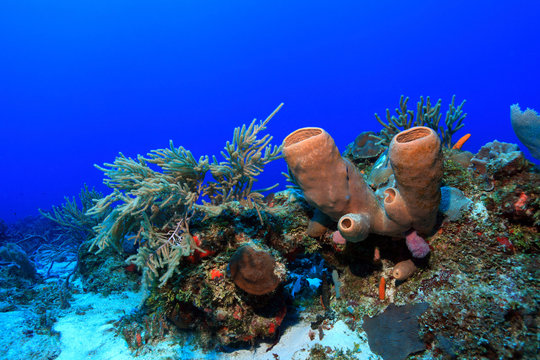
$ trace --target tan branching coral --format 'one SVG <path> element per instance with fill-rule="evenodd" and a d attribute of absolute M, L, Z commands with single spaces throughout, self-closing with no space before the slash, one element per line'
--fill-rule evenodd
<path fill-rule="evenodd" d="M 147 157 L 139 156 L 135 159 L 129 158 L 120 153 L 114 163 L 97 166 L 108 178 L 103 182 L 113 189 L 112 193 L 101 199 L 86 213 L 90 216 L 108 215 L 94 229 L 96 233 L 91 246 L 101 249 L 111 246 L 121 252 L 123 241 L 134 241 L 139 245 L 137 254 L 127 259 L 144 271 L 146 281 L 159 278 L 162 286 L 176 272 L 182 257 L 191 255 L 195 250 L 201 251 L 189 230 L 189 221 L 196 211 L 204 212 L 208 204 L 202 201 L 204 196 L 213 206 L 234 200 L 248 208 L 255 208 L 262 222 L 261 210 L 265 206 L 261 192 L 269 189 L 254 190 L 253 185 L 266 164 L 281 157 L 281 147 L 270 145 L 272 138 L 269 134 L 258 138 L 282 104 L 263 121 L 253 120 L 249 126 L 243 126 L 235 129 L 233 141 L 227 143 L 223 152 L 224 161 L 218 162 L 215 155 L 210 163 L 208 156 L 201 156 L 198 160 L 187 150 L 182 147 L 175 147 L 171 140 L 169 148 L 150 151 Z M 151 168 L 149 164 L 157 165 L 157 169 Z M 205 177 L 210 171 L 212 179 Z"/>
<path fill-rule="evenodd" d="M 371 233 L 386 235 L 400 235 L 412 228 L 423 234 L 429 233 L 433 228 L 440 199 L 440 181 L 442 176 L 441 145 L 439 137 L 432 129 L 425 127 L 414 127 L 400 133 L 393 138 L 389 151 L 390 159 L 396 180 L 397 186 L 387 189 L 384 203 L 380 203 L 372 189 L 368 186 L 357 169 L 341 156 L 332 138 L 321 128 L 301 128 L 286 137 L 283 144 L 283 153 L 294 178 L 304 193 L 306 200 L 330 219 L 338 222 L 338 228 L 344 238 L 350 241 L 361 241 Z"/>

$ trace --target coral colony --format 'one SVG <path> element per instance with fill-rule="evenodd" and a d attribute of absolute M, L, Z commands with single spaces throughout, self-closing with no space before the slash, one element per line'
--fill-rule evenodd
<path fill-rule="evenodd" d="M 172 145 L 133 159 L 120 154 L 114 162 L 100 166 L 112 191 L 105 196 L 85 186 L 80 196 L 81 209 L 74 199 L 41 214 L 49 221 L 49 237 L 34 238 L 35 229 L 0 228 L 1 252 L 2 313 L 33 304 L 40 309 L 25 326 L 26 333 L 55 338 L 40 354 L 53 358 L 62 350 L 56 334 L 66 326 L 62 319 L 71 314 L 83 318 L 91 309 L 77 304 L 83 296 L 95 293 L 113 297 L 117 294 L 140 294 L 138 304 L 131 312 L 118 313 L 109 321 L 110 331 L 129 348 L 134 357 L 159 353 L 160 344 L 195 347 L 207 355 L 214 351 L 234 352 L 242 348 L 264 346 L 268 356 L 279 359 L 278 348 L 292 332 L 301 344 L 288 352 L 296 358 L 331 359 L 377 358 L 388 359 L 462 358 L 466 359 L 535 358 L 537 349 L 536 323 L 540 294 L 536 275 L 540 245 L 540 173 L 515 145 L 492 141 L 475 154 L 460 150 L 471 134 L 456 139 L 452 138 L 464 125 L 464 102 L 456 106 L 454 96 L 442 122 L 441 99 L 433 106 L 429 97 L 419 99 L 415 111 L 407 109 L 408 98 L 401 97 L 395 117 L 387 110 L 386 123 L 376 114 L 382 130 L 363 133 L 341 153 L 330 134 L 320 127 L 299 128 L 284 139 L 282 146 L 271 146 L 272 136 L 263 133 L 281 105 L 267 119 L 234 129 L 233 140 L 225 145 L 221 160 L 214 156 L 195 159 L 189 150 Z M 518 105 L 511 106 L 511 122 L 521 142 L 537 157 L 540 152 L 540 119 L 531 108 L 522 113 Z M 290 183 L 287 190 L 271 193 L 272 188 L 255 190 L 255 183 L 266 164 L 284 158 Z M 325 344 L 338 330 L 354 339 L 349 347 Z M 56 281 L 45 283 L 55 272 L 55 263 L 72 263 Z M 49 268 L 36 274 L 35 263 Z"/>

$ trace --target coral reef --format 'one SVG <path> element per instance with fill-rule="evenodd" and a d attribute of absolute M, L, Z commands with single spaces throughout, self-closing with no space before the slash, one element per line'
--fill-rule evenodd
<path fill-rule="evenodd" d="M 306 348 L 305 355 L 318 359 L 348 359 L 368 356 L 359 350 L 367 344 L 383 358 L 436 359 L 461 358 L 470 359 L 535 358 L 537 350 L 537 323 L 540 299 L 537 277 L 540 221 L 540 172 L 511 144 L 489 143 L 475 155 L 441 145 L 435 130 L 425 127 L 411 127 L 392 136 L 396 143 L 376 157 L 348 161 L 340 154 L 331 137 L 320 128 L 300 129 L 285 140 L 283 149 L 292 185 L 286 190 L 265 196 L 251 187 L 265 164 L 280 157 L 279 147 L 269 148 L 270 135 L 258 138 L 271 116 L 264 121 L 236 129 L 223 154 L 225 161 L 202 157 L 198 161 L 183 147 L 157 150 L 135 160 L 120 155 L 113 164 L 103 166 L 113 193 L 97 202 L 84 216 L 105 216 L 95 228 L 95 236 L 76 248 L 64 238 L 69 229 L 43 217 L 28 229 L 16 226 L 4 227 L 1 242 L 17 242 L 36 265 L 38 276 L 29 280 L 14 271 L 20 265 L 0 264 L 0 312 L 9 312 L 30 306 L 35 308 L 24 328 L 25 335 L 58 337 L 53 324 L 69 309 L 82 317 L 92 306 L 77 306 L 77 299 L 97 293 L 142 301 L 138 307 L 115 314 L 106 329 L 124 339 L 135 356 L 156 356 L 156 346 L 183 346 L 189 341 L 204 350 L 232 351 L 240 347 L 258 346 L 263 340 L 270 359 L 272 347 L 297 324 L 306 324 L 305 342 L 327 339 L 332 327 L 344 326 L 361 343 L 346 351 L 318 345 Z M 436 123 L 441 116 L 436 107 L 422 103 L 422 121 Z M 55 270 L 69 264 L 61 279 Z M 406 111 L 404 120 L 414 124 Z M 366 144 L 374 145 L 371 134 Z M 459 120 L 457 107 L 452 116 Z M 60 348 L 51 348 L 52 357 Z"/>
<path fill-rule="evenodd" d="M 367 131 L 362 133 L 358 135 L 354 141 L 348 145 L 343 153 L 343 157 L 347 158 L 353 163 L 357 165 L 365 161 L 373 158 L 377 158 L 386 148 L 382 144 L 378 143 L 379 139 L 375 133 L 371 131 Z"/>
<path fill-rule="evenodd" d="M 471 160 L 471 162 L 480 174 L 485 174 L 489 173 L 496 177 L 501 177 L 519 172 L 526 166 L 525 160 L 517 145 L 494 140 L 493 142 L 490 142 L 483 146 L 479 151 Z"/>
<path fill-rule="evenodd" d="M 104 170 L 108 178 L 105 182 L 114 189 L 113 193 L 97 202 L 86 214 L 94 216 L 108 210 L 108 216 L 95 228 L 96 237 L 81 247 L 79 266 L 88 290 L 122 288 L 116 281 L 126 278 L 142 275 L 142 284 L 147 293 L 143 315 L 119 324 L 121 334 L 132 347 L 139 348 L 148 341 L 158 340 L 171 330 L 150 331 L 133 324 L 149 317 L 163 319 L 175 329 L 198 328 L 204 346 L 224 345 L 275 337 L 286 313 L 283 283 L 286 278 L 285 257 L 293 257 L 315 244 L 304 233 L 309 207 L 290 190 L 264 198 L 260 190 L 253 190 L 254 182 L 267 163 L 281 157 L 281 147 L 270 147 L 271 135 L 259 136 L 279 107 L 265 120 L 235 129 L 233 142 L 228 142 L 222 155 L 226 160 L 219 163 L 214 156 L 212 163 L 206 156 L 196 161 L 190 152 L 181 147 L 151 151 L 148 157 L 139 156 L 136 161 L 120 155 L 113 164 L 106 164 Z M 118 260 L 126 257 L 127 250 L 132 253 L 122 265 Z M 100 273 L 123 274 L 109 277 Z M 150 164 L 157 165 L 162 171 L 155 170 Z M 97 254 L 91 253 L 97 247 Z"/>
<path fill-rule="evenodd" d="M 519 140 L 527 147 L 533 157 L 540 160 L 540 116 L 532 109 L 527 108 L 526 110 L 522 112 L 518 104 L 515 104 L 510 107 L 510 114 L 512 127 Z"/>
<path fill-rule="evenodd" d="M 196 160 L 190 152 L 182 147 L 175 148 L 171 140 L 170 148 L 151 151 L 148 158 L 139 155 L 136 161 L 121 154 L 113 164 L 105 164 L 105 168 L 98 167 L 109 177 L 104 182 L 115 191 L 101 200 L 86 213 L 92 216 L 100 216 L 105 212 L 110 212 L 101 223 L 94 228 L 97 234 L 93 240 L 91 249 L 96 246 L 101 250 L 110 246 L 121 252 L 123 239 L 128 235 L 138 246 L 137 254 L 131 256 L 129 260 L 144 271 L 146 285 L 158 278 L 162 287 L 176 271 L 182 258 L 198 253 L 205 253 L 195 241 L 189 227 L 190 221 L 196 212 L 211 211 L 211 206 L 237 200 L 242 206 L 255 209 L 262 222 L 261 210 L 265 205 L 262 192 L 253 190 L 254 183 L 266 164 L 280 157 L 281 147 L 270 147 L 271 135 L 256 138 L 279 109 L 281 105 L 269 116 L 258 124 L 255 119 L 250 125 L 235 129 L 233 141 L 227 143 L 222 154 L 226 161 L 218 162 L 215 156 L 211 164 L 207 155 Z M 147 163 L 158 165 L 162 172 L 154 170 Z M 209 198 L 210 204 L 201 204 L 203 198 Z M 211 179 L 205 180 L 207 173 L 211 173 Z"/>

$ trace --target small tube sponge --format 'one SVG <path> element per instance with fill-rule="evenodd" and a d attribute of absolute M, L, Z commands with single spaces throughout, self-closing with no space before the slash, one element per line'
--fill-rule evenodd
<path fill-rule="evenodd" d="M 347 214 L 341 217 L 338 223 L 338 228 L 343 237 L 349 241 L 354 242 L 358 242 L 364 240 L 369 235 L 370 229 L 370 219 L 368 214 L 358 214 L 350 213 L 352 214 Z"/>
<path fill-rule="evenodd" d="M 512 127 L 519 140 L 527 147 L 533 157 L 540 160 L 540 117 L 535 110 L 528 108 L 522 112 L 518 104 L 515 104 L 510 106 L 510 114 Z"/>
<path fill-rule="evenodd" d="M 406 260 L 400 262 L 395 265 L 392 271 L 392 276 L 397 280 L 403 281 L 410 277 L 417 269 L 417 268 L 413 261 L 411 260 Z"/>

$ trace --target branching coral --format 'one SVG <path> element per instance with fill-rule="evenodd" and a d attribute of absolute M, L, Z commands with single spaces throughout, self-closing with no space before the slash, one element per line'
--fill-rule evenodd
<path fill-rule="evenodd" d="M 79 197 L 81 208 L 77 205 L 75 198 L 71 199 L 69 197 L 65 197 L 65 203 L 60 206 L 53 206 L 51 211 L 47 212 L 39 209 L 39 212 L 45 217 L 57 223 L 64 228 L 75 238 L 80 240 L 84 240 L 89 236 L 94 236 L 93 227 L 97 225 L 97 223 L 103 219 L 103 216 L 97 218 L 86 215 L 87 210 L 93 207 L 95 202 L 102 198 L 102 194 L 93 188 L 91 191 L 85 183 L 84 186 L 81 190 Z M 106 212 L 102 214 L 106 216 Z"/>
<path fill-rule="evenodd" d="M 276 146 L 272 148 L 269 144 L 273 137 L 268 134 L 257 140 L 257 135 L 265 129 L 269 121 L 281 107 L 281 103 L 267 119 L 257 124 L 253 121 L 248 127 L 244 126 L 235 129 L 232 143 L 228 141 L 224 149 L 221 153 L 225 161 L 218 162 L 215 156 L 210 166 L 210 171 L 216 182 L 210 184 L 205 190 L 204 194 L 210 197 L 212 204 L 216 204 L 234 200 L 239 201 L 243 206 L 259 208 L 262 204 L 263 197 L 261 192 L 268 191 L 276 186 L 256 191 L 252 190 L 256 177 L 263 171 L 263 167 L 270 162 L 281 157 L 281 146 Z"/>
<path fill-rule="evenodd" d="M 227 143 L 222 154 L 225 160 L 219 163 L 214 155 L 210 163 L 208 156 L 201 156 L 197 161 L 189 150 L 180 147 L 176 148 L 171 140 L 169 148 L 154 150 L 145 157 L 139 155 L 136 159 L 128 158 L 121 153 L 112 164 L 108 163 L 103 167 L 97 166 L 108 178 L 103 181 L 113 189 L 112 193 L 99 201 L 86 214 L 96 216 L 109 212 L 103 221 L 93 229 L 97 232 L 91 248 L 97 247 L 101 250 L 110 246 L 122 252 L 122 242 L 130 240 L 139 244 L 138 253 L 127 259 L 143 270 L 147 282 L 159 277 L 162 286 L 176 272 L 182 257 L 191 255 L 195 251 L 202 251 L 189 230 L 189 221 L 196 211 L 204 212 L 207 205 L 202 198 L 208 199 L 213 206 L 232 201 L 237 201 L 244 206 L 256 209 L 262 222 L 261 209 L 264 205 L 262 192 L 269 189 L 253 190 L 254 183 L 266 164 L 281 157 L 281 147 L 270 145 L 272 138 L 269 134 L 258 139 L 259 134 L 282 106 L 282 104 L 263 121 L 253 120 L 250 125 L 235 129 L 233 141 Z M 212 180 L 205 177 L 210 172 Z M 158 169 L 153 169 L 149 165 L 156 165 Z M 165 269 L 163 275 L 159 269 Z"/>
<path fill-rule="evenodd" d="M 439 125 L 442 116 L 440 112 L 442 100 L 440 98 L 433 107 L 429 95 L 426 99 L 425 105 L 423 96 L 417 103 L 416 120 L 414 111 L 408 109 L 407 105 L 409 98 L 402 95 L 400 98 L 399 108 L 394 109 L 398 117 L 391 115 L 390 110 L 386 108 L 386 123 L 375 113 L 376 119 L 383 127 L 378 137 L 380 141 L 377 143 L 387 146 L 395 135 L 401 131 L 408 129 L 414 126 L 424 126 L 432 129 L 440 134 L 442 141 L 442 145 L 450 148 L 453 135 L 464 126 L 463 121 L 467 114 L 463 112 L 464 100 L 456 108 L 455 103 L 455 94 L 453 97 L 445 116 L 444 125 Z"/>

